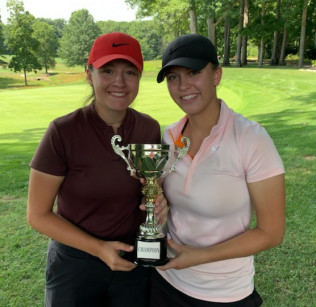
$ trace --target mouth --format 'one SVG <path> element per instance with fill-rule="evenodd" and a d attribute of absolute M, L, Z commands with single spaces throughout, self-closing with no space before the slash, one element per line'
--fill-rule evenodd
<path fill-rule="evenodd" d="M 109 94 L 115 97 L 119 97 L 117 98 L 123 97 L 127 95 L 127 93 L 119 92 L 109 92 Z"/>
<path fill-rule="evenodd" d="M 195 99 L 198 95 L 199 94 L 191 94 L 189 95 L 182 96 L 180 97 L 181 99 L 182 100 L 186 102 L 188 102 Z"/>

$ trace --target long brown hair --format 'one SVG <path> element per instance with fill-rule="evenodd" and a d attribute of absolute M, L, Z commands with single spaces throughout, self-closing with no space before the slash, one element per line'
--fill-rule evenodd
<path fill-rule="evenodd" d="M 91 88 L 92 90 L 89 96 L 87 96 L 87 97 L 84 101 L 84 106 L 88 105 L 90 103 L 95 100 L 95 91 L 93 86 L 91 84 Z M 94 69 L 93 65 L 89 65 L 88 70 L 90 70 L 92 73 Z"/>

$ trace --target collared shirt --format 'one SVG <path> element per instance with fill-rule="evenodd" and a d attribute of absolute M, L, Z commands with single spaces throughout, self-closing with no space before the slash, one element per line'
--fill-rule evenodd
<path fill-rule="evenodd" d="M 199 247 L 205 247 L 214 245 L 227 240 L 244 232 L 249 228 L 252 214 L 252 206 L 246 183 L 258 181 L 284 173 L 283 163 L 271 139 L 264 128 L 257 123 L 249 120 L 229 109 L 222 100 L 220 115 L 217 125 L 213 127 L 209 136 L 205 138 L 199 150 L 193 159 L 187 155 L 177 162 L 175 171 L 165 179 L 163 186 L 166 197 L 170 203 L 170 211 L 168 219 L 168 230 L 171 237 L 176 243 Z M 180 270 L 171 269 L 164 272 L 157 270 L 166 280 L 179 290 L 191 296 L 202 300 L 218 302 L 232 302 L 242 299 L 252 293 L 254 287 L 253 282 L 254 271 L 253 256 L 250 256 L 204 264 Z M 172 145 L 178 138 L 188 118 L 185 117 L 165 129 L 162 142 Z M 168 256 L 173 256 L 171 249 Z"/>
<path fill-rule="evenodd" d="M 138 208 L 142 197 L 141 190 L 142 186 L 139 181 L 131 177 L 126 164 L 121 157 L 114 152 L 111 143 L 111 139 L 114 134 L 113 128 L 105 123 L 96 112 L 93 104 L 80 109 L 54 120 L 49 126 L 30 164 L 32 168 L 48 174 L 65 177 L 58 193 L 57 202 L 57 213 L 90 234 L 105 240 L 119 240 L 133 245 L 140 224 L 144 221 L 145 213 Z M 146 115 L 129 108 L 125 117 L 117 132 L 122 138 L 122 145 L 134 143 L 160 143 L 160 128 L 158 122 Z"/>

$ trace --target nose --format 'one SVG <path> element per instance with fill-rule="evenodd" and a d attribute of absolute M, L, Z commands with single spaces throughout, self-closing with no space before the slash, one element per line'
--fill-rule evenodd
<path fill-rule="evenodd" d="M 188 78 L 187 77 L 182 75 L 182 76 L 179 77 L 180 81 L 179 84 L 180 90 L 184 90 L 183 91 L 189 88 L 190 87 L 190 83 Z"/>
<path fill-rule="evenodd" d="M 114 77 L 114 84 L 117 86 L 122 86 L 126 83 L 125 82 L 124 74 L 119 72 L 120 73 L 116 73 Z"/>

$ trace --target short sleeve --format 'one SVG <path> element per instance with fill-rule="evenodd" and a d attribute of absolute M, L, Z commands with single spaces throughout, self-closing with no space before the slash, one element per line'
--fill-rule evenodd
<path fill-rule="evenodd" d="M 281 174 L 285 172 L 282 160 L 272 140 L 266 131 L 263 127 L 256 123 L 248 127 L 243 137 L 242 144 L 242 149 L 243 165 L 246 176 L 247 183 L 254 182 L 262 180 Z"/>
<path fill-rule="evenodd" d="M 35 169 L 42 172 L 57 176 L 64 176 L 67 171 L 67 164 L 65 150 L 63 143 L 57 128 L 53 121 L 49 126 L 42 139 L 31 161 L 30 166 Z"/>

